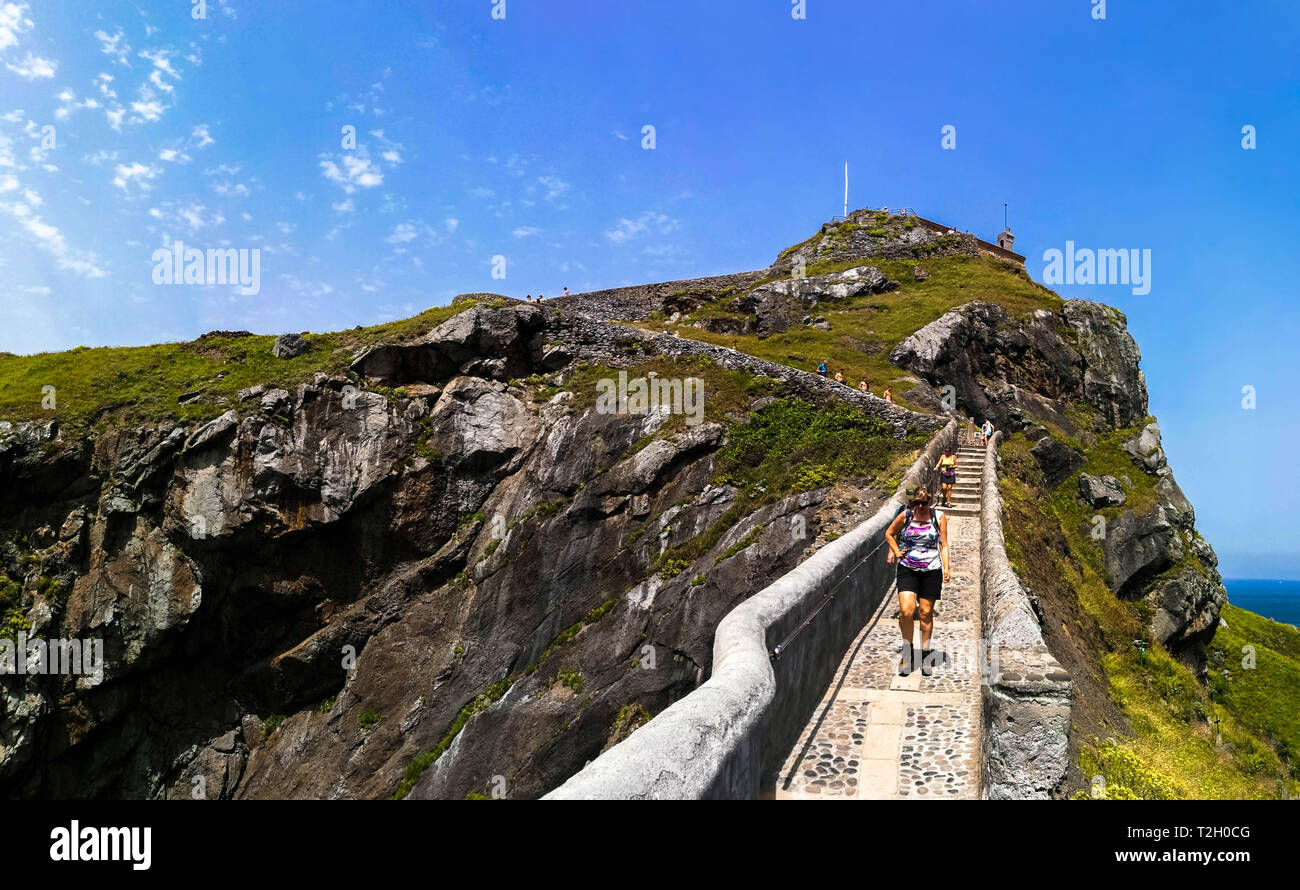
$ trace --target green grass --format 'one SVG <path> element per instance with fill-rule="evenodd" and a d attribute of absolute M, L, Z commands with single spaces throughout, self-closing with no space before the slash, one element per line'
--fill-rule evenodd
<path fill-rule="evenodd" d="M 550 653 L 578 635 L 585 626 L 595 623 L 604 617 L 613 607 L 616 603 L 616 599 L 608 599 L 599 606 L 592 609 L 578 621 L 559 633 L 548 645 L 539 659 L 525 669 L 524 674 L 530 674 L 541 664 L 546 660 Z"/>
<path fill-rule="evenodd" d="M 180 395 L 197 391 L 205 401 L 225 397 L 233 404 L 237 391 L 259 384 L 275 385 L 288 389 L 322 371 L 333 374 L 345 372 L 356 350 L 379 343 L 399 343 L 413 339 L 474 304 L 467 301 L 452 306 L 432 308 L 414 317 L 380 325 L 333 333 L 306 335 L 311 347 L 305 354 L 291 359 L 278 359 L 271 354 L 274 335 L 205 336 L 195 341 L 138 347 L 78 348 L 71 351 L 20 356 L 0 353 L 0 419 L 11 421 L 57 420 L 70 429 L 82 428 L 100 421 L 117 420 L 126 423 L 171 420 L 194 422 L 213 418 L 231 405 L 177 404 Z M 45 386 L 54 386 L 56 407 L 50 411 L 42 407 Z"/>
<path fill-rule="evenodd" d="M 727 444 L 718 452 L 714 484 L 731 484 L 747 491 L 761 490 L 774 495 L 812 489 L 849 477 L 872 478 L 886 468 L 897 454 L 920 447 L 928 437 L 912 430 L 904 440 L 894 440 L 892 425 L 869 417 L 847 403 L 836 402 L 820 407 L 796 398 L 783 398 L 767 405 L 730 429 Z"/>
<path fill-rule="evenodd" d="M 0 639 L 15 641 L 19 633 L 29 631 L 31 627 L 26 620 L 22 608 L 22 585 L 0 574 Z"/>
<path fill-rule="evenodd" d="M 505 695 L 513 682 L 509 677 L 500 681 L 476 697 L 460 711 L 445 734 L 434 748 L 415 757 L 408 766 L 391 799 L 398 800 L 406 797 L 427 768 L 433 764 L 450 746 L 472 716 L 485 709 Z"/>
<path fill-rule="evenodd" d="M 1228 604 L 1220 614 L 1228 626 L 1218 628 L 1209 650 L 1209 683 L 1212 700 L 1234 716 L 1246 729 L 1268 741 L 1291 762 L 1291 775 L 1300 779 L 1300 632 L 1290 625 L 1282 624 Z M 1254 665 L 1247 666 L 1253 650 Z"/>
<path fill-rule="evenodd" d="M 1077 502 L 1077 473 L 1049 492 L 1024 437 L 1017 434 L 1002 444 L 999 482 L 1004 502 L 1008 558 L 1025 583 L 1038 591 L 1068 590 L 1100 632 L 1103 647 L 1095 653 L 1095 671 L 1105 680 L 1109 698 L 1127 717 L 1134 733 L 1127 738 L 1084 742 L 1079 765 L 1086 779 L 1099 774 L 1107 780 L 1107 799 L 1246 799 L 1294 796 L 1300 789 L 1279 755 L 1294 749 L 1297 705 L 1300 698 L 1300 645 L 1286 629 L 1230 607 L 1224 613 L 1231 625 L 1235 616 L 1244 638 L 1253 640 L 1260 654 L 1258 672 L 1232 670 L 1240 661 L 1238 640 L 1220 627 L 1209 654 L 1230 669 L 1232 680 L 1211 681 L 1208 689 L 1161 645 L 1153 642 L 1141 660 L 1132 641 L 1142 633 L 1148 615 L 1135 604 L 1121 601 L 1106 587 L 1100 544 L 1090 538 L 1088 518 L 1096 511 L 1113 518 L 1129 506 L 1098 511 Z M 1135 485 L 1128 491 L 1131 503 L 1144 510 L 1155 500 L 1154 480 L 1133 465 L 1117 444 L 1136 430 L 1132 428 L 1105 436 L 1088 454 L 1083 471 L 1129 477 Z M 1223 745 L 1216 744 L 1210 720 L 1218 718 Z"/>

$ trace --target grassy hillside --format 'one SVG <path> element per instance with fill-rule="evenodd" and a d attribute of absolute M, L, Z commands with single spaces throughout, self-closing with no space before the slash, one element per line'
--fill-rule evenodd
<path fill-rule="evenodd" d="M 1091 538 L 1089 518 L 1097 512 L 1111 519 L 1131 505 L 1140 509 L 1154 501 L 1153 480 L 1135 468 L 1117 446 L 1138 428 L 1115 432 L 1093 445 L 1081 472 L 1127 476 L 1133 482 L 1127 507 L 1095 510 L 1077 503 L 1077 472 L 1044 495 L 1047 486 L 1023 436 L 1013 436 L 1003 445 L 1000 484 L 1006 508 L 1008 556 L 1017 572 L 1061 626 L 1045 621 L 1044 633 L 1050 648 L 1070 669 L 1076 680 L 1074 789 L 1087 789 L 1092 775 L 1106 777 L 1108 799 L 1258 799 L 1300 795 L 1300 781 L 1287 760 L 1300 742 L 1300 641 L 1296 632 L 1229 605 L 1224 614 L 1230 629 L 1219 628 L 1211 650 L 1211 679 L 1207 689 L 1160 644 L 1151 644 L 1142 657 L 1134 644 L 1149 617 L 1145 603 L 1120 601 L 1105 585 L 1101 546 Z M 1247 640 L 1258 649 L 1258 669 L 1237 670 Z"/>
<path fill-rule="evenodd" d="M 889 352 L 897 343 L 958 305 L 977 300 L 1000 303 L 1015 317 L 1040 309 L 1059 310 L 1063 301 L 1050 290 L 1032 281 L 1023 269 L 988 257 L 951 256 L 912 260 L 859 259 L 809 264 L 806 271 L 809 278 L 871 264 L 902 285 L 896 290 L 881 295 L 868 295 L 836 303 L 824 303 L 809 311 L 812 316 L 824 316 L 832 330 L 826 331 L 809 326 L 795 326 L 786 332 L 769 336 L 718 334 L 693 326 L 696 321 L 720 317 L 745 318 L 727 305 L 744 291 L 691 294 L 706 301 L 689 318 L 672 324 L 656 317 L 644 326 L 659 330 L 672 329 L 682 336 L 720 345 L 812 372 L 820 360 L 828 360 L 832 375 L 842 369 L 850 386 L 865 378 L 877 394 L 892 385 L 897 402 L 908 375 L 888 362 Z M 913 268 L 918 265 L 930 274 L 925 281 L 913 280 Z"/>
<path fill-rule="evenodd" d="M 346 369 L 356 349 L 380 342 L 400 342 L 418 337 L 473 304 L 469 301 L 431 309 L 411 318 L 375 326 L 334 333 L 305 335 L 312 348 L 294 359 L 278 359 L 270 352 L 275 336 L 240 333 L 228 337 L 216 332 L 190 342 L 137 347 L 78 348 L 70 351 L 22 356 L 0 353 L 0 421 L 41 421 L 55 419 L 71 429 L 114 420 L 137 422 L 171 419 L 190 421 L 210 419 L 226 409 L 216 403 L 222 398 L 233 400 L 238 390 L 258 384 L 274 384 L 287 388 L 309 379 L 317 372 L 338 373 Z M 55 388 L 55 410 L 42 407 L 47 385 Z M 182 395 L 199 393 L 196 403 L 179 404 Z"/>

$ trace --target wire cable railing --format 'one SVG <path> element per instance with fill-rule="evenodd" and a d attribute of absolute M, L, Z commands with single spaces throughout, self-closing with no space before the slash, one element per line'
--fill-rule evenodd
<path fill-rule="evenodd" d="M 790 646 L 803 630 L 807 628 L 821 611 L 835 596 L 842 586 L 852 579 L 859 569 L 878 551 L 887 544 L 887 540 L 882 540 L 856 563 L 832 588 L 809 614 L 774 648 L 770 651 L 769 656 L 773 661 L 778 660 L 783 652 Z"/>

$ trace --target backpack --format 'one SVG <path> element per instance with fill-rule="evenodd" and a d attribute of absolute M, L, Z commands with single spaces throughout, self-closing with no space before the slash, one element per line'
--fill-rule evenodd
<path fill-rule="evenodd" d="M 901 555 L 900 560 L 909 552 L 908 548 L 902 546 L 903 540 L 903 534 L 911 523 L 913 516 L 913 509 L 909 506 L 903 509 L 904 518 L 904 522 L 899 534 L 899 541 Z M 931 510 L 932 520 L 935 524 L 936 530 L 940 532 L 940 541 L 942 536 L 939 523 L 942 518 L 943 513 L 932 505 Z"/>

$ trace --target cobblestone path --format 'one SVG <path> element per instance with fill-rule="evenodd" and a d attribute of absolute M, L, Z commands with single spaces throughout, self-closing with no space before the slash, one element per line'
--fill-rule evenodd
<path fill-rule="evenodd" d="M 774 791 L 774 799 L 978 799 L 980 786 L 981 698 L 979 665 L 980 559 L 979 473 L 983 463 L 984 448 L 964 446 L 958 450 L 959 468 L 948 525 L 952 576 L 936 606 L 931 648 L 940 653 L 932 678 L 923 676 L 918 668 L 905 678 L 896 673 L 902 645 L 898 624 L 898 598 L 892 586 L 881 607 L 851 645 L 830 686 L 780 771 Z"/>

